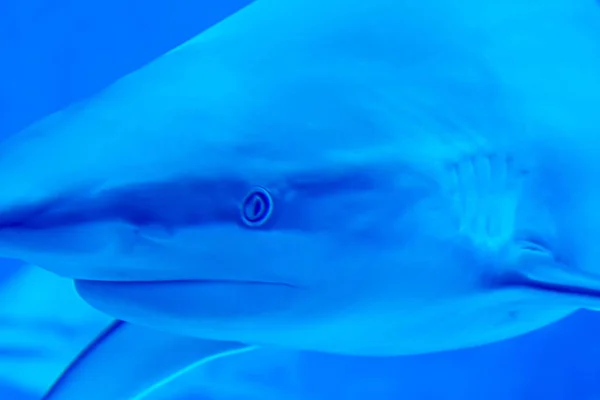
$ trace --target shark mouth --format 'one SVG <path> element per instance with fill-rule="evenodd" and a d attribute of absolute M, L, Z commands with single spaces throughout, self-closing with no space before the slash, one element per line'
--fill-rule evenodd
<path fill-rule="evenodd" d="M 275 313 L 280 313 L 293 308 L 302 297 L 302 292 L 294 287 L 284 284 L 244 281 L 168 281 L 146 282 L 118 282 L 77 280 L 74 285 L 81 298 L 95 308 L 118 319 L 133 322 L 149 321 L 153 324 L 172 326 L 172 321 L 219 321 L 256 316 L 263 316 Z"/>
<path fill-rule="evenodd" d="M 281 286 L 293 289 L 299 288 L 288 283 L 278 282 L 247 280 L 238 280 L 208 279 L 190 279 L 168 280 L 102 280 L 80 279 L 75 279 L 75 282 L 86 284 L 86 283 L 98 285 L 106 284 L 109 285 L 136 286 L 140 286 L 157 287 L 162 285 L 166 285 L 170 286 L 190 284 L 201 285 L 258 285 Z"/>

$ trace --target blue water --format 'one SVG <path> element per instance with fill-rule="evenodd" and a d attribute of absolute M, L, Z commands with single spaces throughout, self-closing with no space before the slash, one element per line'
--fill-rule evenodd
<path fill-rule="evenodd" d="M 238 360 L 222 359 L 201 376 L 186 377 L 163 394 L 164 398 L 189 398 L 191 392 L 209 399 L 261 399 L 267 392 L 276 400 L 365 400 L 435 400 L 439 399 L 488 400 L 600 400 L 600 317 L 592 313 L 582 312 L 570 318 L 537 332 L 505 342 L 470 350 L 424 356 L 380 359 L 265 351 L 242 357 Z M 71 1 L 63 0 L 1 0 L 0 10 L 0 136 L 11 134 L 37 119 L 78 99 L 92 94 L 121 76 L 132 71 L 193 36 L 245 4 L 246 0 L 206 0 L 130 1 L 100 0 Z M 0 399 L 39 399 L 42 379 L 35 379 L 42 369 L 40 358 L 11 354 L 6 350 L 0 354 L 1 371 L 19 370 L 22 379 L 16 380 L 0 372 Z M 16 261 L 2 260 L 0 264 L 0 291 L 9 286 L 10 278 L 27 267 Z M 51 320 L 61 320 L 56 325 L 63 336 L 93 334 L 87 330 L 69 330 L 69 319 L 54 313 L 59 307 L 43 313 Z M 30 282 L 31 296 L 40 305 L 55 300 L 55 292 L 43 292 L 45 282 Z M 57 357 L 50 365 L 58 372 L 67 360 Z M 41 340 L 33 335 L 21 338 L 26 344 Z M 12 320 L 7 320 L 0 330 L 8 330 Z M 232 398 L 231 387 L 238 387 Z"/>

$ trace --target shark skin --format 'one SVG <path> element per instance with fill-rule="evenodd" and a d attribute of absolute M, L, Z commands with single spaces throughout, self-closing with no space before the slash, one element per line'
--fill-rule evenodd
<path fill-rule="evenodd" d="M 589 105 L 600 99 L 600 55 L 587 24 L 578 24 L 582 15 L 599 21 L 597 6 L 560 0 L 535 1 L 526 10 L 520 2 L 430 0 L 419 2 L 388 0 L 259 0 L 95 96 L 50 116 L 0 143 L 0 168 L 3 178 L 0 200 L 0 255 L 29 261 L 59 275 L 74 279 L 79 295 L 92 306 L 116 318 L 141 327 L 207 341 L 219 355 L 225 342 L 354 355 L 386 356 L 425 353 L 477 346 L 517 336 L 553 323 L 581 308 L 600 309 L 600 257 L 594 243 L 600 226 L 596 180 L 598 148 L 586 139 L 597 117 Z M 575 79 L 578 67 L 589 75 L 585 85 Z M 548 49 L 549 36 L 582 40 L 556 42 Z M 90 354 L 103 358 L 103 340 Z M 552 26 L 534 23 L 556 17 Z M 505 39 L 508 30 L 520 41 Z"/>

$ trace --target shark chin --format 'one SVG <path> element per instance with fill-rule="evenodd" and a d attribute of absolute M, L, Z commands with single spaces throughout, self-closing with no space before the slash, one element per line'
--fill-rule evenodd
<path fill-rule="evenodd" d="M 190 280 L 186 281 L 145 281 L 141 282 L 125 281 L 105 281 L 75 280 L 75 286 L 79 295 L 93 307 L 118 319 L 166 329 L 171 325 L 176 326 L 185 321 L 195 321 L 201 323 L 247 320 L 251 320 L 268 315 L 280 315 L 294 308 L 300 298 L 301 289 L 284 283 L 245 281 Z"/>

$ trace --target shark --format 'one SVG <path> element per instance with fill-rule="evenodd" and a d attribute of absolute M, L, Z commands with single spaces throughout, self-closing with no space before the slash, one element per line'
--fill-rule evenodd
<path fill-rule="evenodd" d="M 29 262 L 74 281 L 78 294 L 92 306 L 118 320 L 69 367 L 45 398 L 140 398 L 196 365 L 265 346 L 359 356 L 395 356 L 446 351 L 501 341 L 547 326 L 581 309 L 600 310 L 600 276 L 596 238 L 600 228 L 597 144 L 589 139 L 600 122 L 592 104 L 600 102 L 600 53 L 597 46 L 599 13 L 595 2 L 533 1 L 526 6 L 517 1 L 383 0 L 259 0 L 99 92 L 35 123 L 0 143 L 0 255 Z"/>

